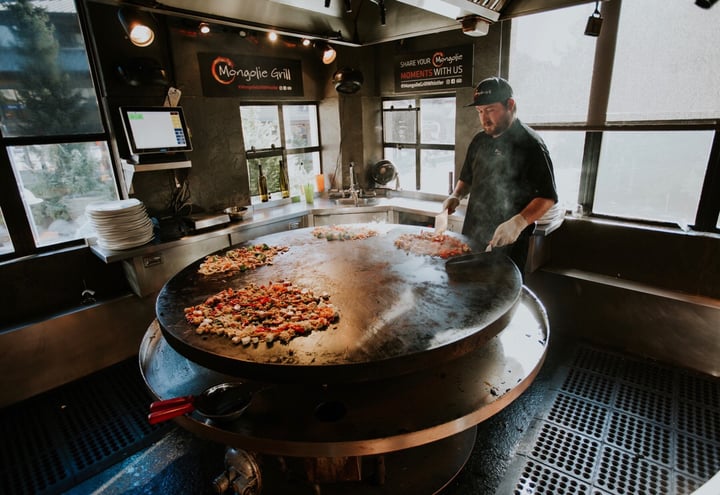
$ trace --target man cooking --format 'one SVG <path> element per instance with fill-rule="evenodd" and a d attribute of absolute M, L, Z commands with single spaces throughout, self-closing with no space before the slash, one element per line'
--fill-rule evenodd
<path fill-rule="evenodd" d="M 523 274 L 529 247 L 529 239 L 536 223 L 558 200 L 555 184 L 553 166 L 547 148 L 539 135 L 516 117 L 517 108 L 512 89 L 507 81 L 499 77 L 491 77 L 480 82 L 475 89 L 473 102 L 469 105 L 477 109 L 483 131 L 475 135 L 468 148 L 464 163 L 452 195 L 444 201 L 443 208 L 452 214 L 458 206 L 462 198 L 469 194 L 468 204 L 462 233 L 491 250 L 499 250 L 509 256 Z"/>

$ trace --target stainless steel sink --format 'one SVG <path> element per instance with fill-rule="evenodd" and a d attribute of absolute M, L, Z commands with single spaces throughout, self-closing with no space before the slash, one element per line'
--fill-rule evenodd
<path fill-rule="evenodd" d="M 377 198 L 357 198 L 357 200 L 353 198 L 338 198 L 333 200 L 337 206 L 367 206 L 377 204 Z"/>

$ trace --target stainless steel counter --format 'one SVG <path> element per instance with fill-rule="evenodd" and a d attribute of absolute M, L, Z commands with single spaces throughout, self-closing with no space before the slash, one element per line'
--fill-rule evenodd
<path fill-rule="evenodd" d="M 168 279 L 185 266 L 201 257 L 239 243 L 264 235 L 304 227 L 345 223 L 402 223 L 402 214 L 421 218 L 430 222 L 442 210 L 442 201 L 408 197 L 374 198 L 372 203 L 359 206 L 349 205 L 338 205 L 335 200 L 320 195 L 311 205 L 305 202 L 289 202 L 267 206 L 258 204 L 249 218 L 165 242 L 154 241 L 139 247 L 123 250 L 105 249 L 91 242 L 89 249 L 105 263 L 122 262 L 128 280 L 136 295 L 143 297 L 156 293 Z M 558 227 L 557 223 L 536 229 L 536 239 L 532 244 L 529 258 L 532 271 L 542 263 L 542 238 Z M 450 216 L 448 230 L 461 232 L 465 209 L 464 203 Z"/>

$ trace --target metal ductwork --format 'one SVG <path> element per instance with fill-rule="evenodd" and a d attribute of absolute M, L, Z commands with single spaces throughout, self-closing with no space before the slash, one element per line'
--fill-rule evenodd
<path fill-rule="evenodd" d="M 500 11 L 506 2 L 506 0 L 479 0 L 475 1 L 469 0 L 397 0 L 403 3 L 447 17 L 455 19 L 460 19 L 470 16 L 478 16 L 487 21 L 492 22 L 497 22 L 500 16 Z"/>

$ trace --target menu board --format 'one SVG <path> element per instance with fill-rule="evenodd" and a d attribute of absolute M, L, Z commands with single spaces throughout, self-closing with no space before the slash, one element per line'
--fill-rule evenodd
<path fill-rule="evenodd" d="M 395 59 L 395 92 L 443 90 L 471 85 L 472 75 L 473 45 L 465 45 L 397 55 Z"/>
<path fill-rule="evenodd" d="M 237 54 L 207 53 L 198 53 L 198 58 L 201 76 L 203 95 L 209 97 L 232 97 L 237 96 L 258 97 L 303 96 L 302 71 L 301 60 L 252 56 Z"/>

